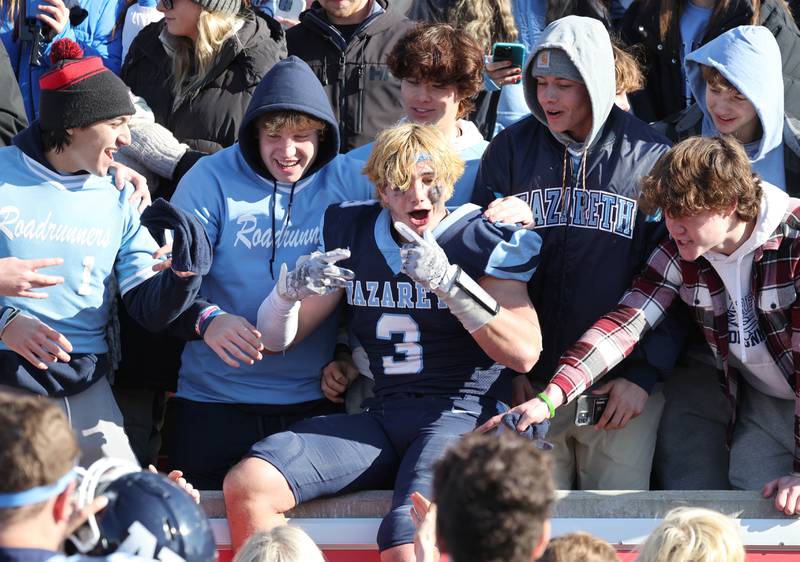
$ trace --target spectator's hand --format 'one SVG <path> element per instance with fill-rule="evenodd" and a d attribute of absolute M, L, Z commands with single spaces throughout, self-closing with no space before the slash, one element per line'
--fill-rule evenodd
<path fill-rule="evenodd" d="M 287 30 L 292 27 L 299 24 L 301 22 L 298 20 L 286 18 L 280 16 L 276 16 L 273 18 L 283 26 L 284 30 Z"/>
<path fill-rule="evenodd" d="M 160 260 L 159 262 L 152 266 L 152 270 L 158 272 L 172 267 L 172 260 L 171 256 L 172 248 L 172 243 L 166 244 L 153 253 L 153 258 Z M 182 272 L 171 269 L 176 276 L 183 278 L 194 276 L 197 274 L 196 273 L 190 272 Z M 164 257 L 167 258 L 162 260 Z"/>
<path fill-rule="evenodd" d="M 0 258 L 0 295 L 5 296 L 34 298 L 43 299 L 48 297 L 48 293 L 32 291 L 31 289 L 53 286 L 64 282 L 63 277 L 40 274 L 36 271 L 41 268 L 60 265 L 64 262 L 62 258 L 49 258 L 29 260 L 22 260 L 15 257 Z"/>
<path fill-rule="evenodd" d="M 489 62 L 484 65 L 487 73 L 493 82 L 499 86 L 501 86 L 520 83 L 522 69 L 513 65 L 512 61 L 506 60 L 507 61 Z"/>
<path fill-rule="evenodd" d="M 239 361 L 252 366 L 255 361 L 262 360 L 264 347 L 261 341 L 261 333 L 243 317 L 231 314 L 222 314 L 213 318 L 207 328 L 203 338 L 207 345 L 228 365 L 235 368 L 239 368 Z"/>
<path fill-rule="evenodd" d="M 13 351 L 17 353 L 37 368 L 43 370 L 47 370 L 47 363 L 52 363 L 58 361 L 69 362 L 71 357 L 67 354 L 73 350 L 71 343 L 61 334 L 37 319 L 20 313 L 16 318 L 7 324 L 1 335 L 2 341 Z"/>
<path fill-rule="evenodd" d="M 610 430 L 624 428 L 630 420 L 641 414 L 646 404 L 648 397 L 648 393 L 636 384 L 623 378 L 618 378 L 609 381 L 593 390 L 593 394 L 609 394 L 609 400 L 604 412 L 595 426 L 595 430 L 605 429 Z"/>
<path fill-rule="evenodd" d="M 479 433 L 485 433 L 494 429 L 502 423 L 502 419 L 507 415 L 513 413 L 517 413 L 521 416 L 515 430 L 519 432 L 524 432 L 530 425 L 540 423 L 545 420 L 549 419 L 549 408 L 547 404 L 539 398 L 536 397 L 513 408 L 503 413 L 496 415 L 480 426 L 475 431 Z"/>
<path fill-rule="evenodd" d="M 413 492 L 411 496 L 412 506 L 410 513 L 411 517 L 416 529 L 414 540 L 416 562 L 433 562 L 439 559 L 438 549 L 436 543 L 436 517 L 437 509 L 435 504 L 430 501 L 418 492 Z"/>
<path fill-rule="evenodd" d="M 39 20 L 52 29 L 56 35 L 60 34 L 69 23 L 69 10 L 66 6 L 63 0 L 40 0 L 41 2 L 38 7 L 42 13 L 36 16 Z"/>
<path fill-rule="evenodd" d="M 775 494 L 774 506 L 777 510 L 782 512 L 787 515 L 796 515 L 800 514 L 800 475 L 794 473 L 776 479 L 766 483 L 763 489 L 763 497 L 768 498 Z"/>
<path fill-rule="evenodd" d="M 484 217 L 491 222 L 500 222 L 508 224 L 520 224 L 525 227 L 529 226 L 533 221 L 532 209 L 527 203 L 520 198 L 515 196 L 509 196 L 496 199 L 489 204 L 484 212 Z"/>
<path fill-rule="evenodd" d="M 199 504 L 201 499 L 199 490 L 195 489 L 192 484 L 187 481 L 183 476 L 183 472 L 179 470 L 173 470 L 166 475 L 171 480 L 188 494 L 191 496 L 195 503 Z M 150 473 L 158 474 L 156 467 L 151 464 L 147 469 Z"/>
<path fill-rule="evenodd" d="M 131 205 L 136 206 L 139 213 L 152 203 L 151 197 L 146 178 L 131 168 L 115 161 L 109 167 L 115 169 L 115 186 L 120 192 L 125 188 L 126 182 L 130 182 L 134 186 L 134 191 L 129 198 Z"/>
<path fill-rule="evenodd" d="M 516 375 L 512 380 L 512 406 L 518 406 L 536 397 L 536 394 L 526 374 Z"/>
<path fill-rule="evenodd" d="M 353 362 L 345 359 L 340 359 L 329 362 L 322 370 L 321 388 L 325 397 L 332 402 L 337 403 L 344 403 L 344 394 L 351 383 L 358 377 L 359 373 Z"/>

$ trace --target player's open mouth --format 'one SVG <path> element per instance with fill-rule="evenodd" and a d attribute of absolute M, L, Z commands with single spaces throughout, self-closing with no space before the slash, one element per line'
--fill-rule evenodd
<path fill-rule="evenodd" d="M 430 210 L 417 210 L 409 213 L 409 215 L 412 225 L 417 226 L 424 226 L 428 221 L 430 214 Z"/>
<path fill-rule="evenodd" d="M 117 151 L 114 149 L 105 149 L 104 152 L 107 157 L 111 160 L 114 160 L 114 153 Z"/>

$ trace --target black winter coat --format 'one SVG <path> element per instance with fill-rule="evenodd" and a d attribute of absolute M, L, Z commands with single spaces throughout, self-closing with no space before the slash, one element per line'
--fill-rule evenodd
<path fill-rule="evenodd" d="M 122 69 L 122 78 L 135 94 L 142 97 L 153 111 L 156 121 L 171 131 L 181 141 L 202 152 L 213 153 L 236 142 L 240 123 L 254 91 L 264 75 L 276 62 L 286 56 L 285 37 L 279 24 L 267 16 L 248 11 L 241 13 L 245 18 L 245 23 L 235 36 L 224 44 L 209 73 L 189 93 L 177 100 L 171 91 L 171 68 L 169 57 L 159 36 L 165 25 L 162 21 L 151 24 L 141 31 L 132 44 Z"/>
<path fill-rule="evenodd" d="M 10 146 L 12 138 L 27 126 L 27 118 L 19 86 L 8 56 L 4 46 L 0 42 L 0 146 Z"/>
<path fill-rule="evenodd" d="M 636 115 L 647 122 L 659 121 L 685 108 L 684 93 L 684 81 L 682 76 L 680 46 L 672 47 L 660 41 L 657 5 L 643 0 L 638 0 L 630 6 L 622 20 L 620 32 L 622 40 L 628 45 L 641 45 L 640 52 L 645 68 L 646 85 L 644 90 L 631 95 L 631 104 Z M 769 29 L 775 37 L 781 51 L 784 82 L 785 110 L 790 115 L 800 118 L 800 32 L 786 9 L 778 3 L 784 0 L 761 0 L 761 24 Z M 751 0 L 733 0 L 729 16 L 718 25 L 708 29 L 701 43 L 706 43 L 732 28 L 749 24 L 753 14 Z"/>
<path fill-rule="evenodd" d="M 343 153 L 372 141 L 378 132 L 395 124 L 404 112 L 400 103 L 400 82 L 390 74 L 386 61 L 389 53 L 399 38 L 415 24 L 404 16 L 387 8 L 385 0 L 375 0 L 385 11 L 369 16 L 354 34 L 348 43 L 328 20 L 322 7 L 316 2 L 300 16 L 300 23 L 287 31 L 288 53 L 299 57 L 309 65 L 323 85 L 340 127 L 340 149 Z"/>

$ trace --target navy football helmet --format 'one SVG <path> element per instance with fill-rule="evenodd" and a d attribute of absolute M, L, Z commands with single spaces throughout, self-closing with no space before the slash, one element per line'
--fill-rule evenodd
<path fill-rule="evenodd" d="M 215 562 L 217 554 L 215 543 L 209 522 L 201 507 L 183 490 L 165 476 L 143 471 L 134 465 L 124 464 L 108 459 L 101 459 L 87 470 L 77 490 L 77 508 L 81 508 L 101 494 L 108 498 L 108 506 L 90 519 L 69 539 L 77 550 L 85 555 L 100 556 L 122 552 L 165 562 Z"/>

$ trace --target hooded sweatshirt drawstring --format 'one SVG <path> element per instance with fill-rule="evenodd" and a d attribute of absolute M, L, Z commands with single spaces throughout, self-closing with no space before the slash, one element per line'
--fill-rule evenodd
<path fill-rule="evenodd" d="M 563 213 L 565 211 L 566 203 L 566 173 L 569 151 L 569 144 L 565 145 L 562 167 L 561 206 L 560 212 Z M 576 179 L 580 176 L 580 183 L 582 191 L 586 191 L 586 156 L 587 150 L 585 147 L 584 150 L 581 154 L 581 158 L 578 170 L 576 175 Z M 573 188 L 573 192 L 578 186 L 576 180 L 576 184 Z M 570 200 L 570 205 L 574 196 Z"/>
<path fill-rule="evenodd" d="M 276 236 L 275 232 L 276 222 L 275 215 L 277 192 L 277 181 L 273 179 L 273 190 L 271 206 L 271 231 L 272 235 L 271 252 L 271 256 L 269 262 L 270 276 L 274 279 L 273 265 L 276 258 L 277 246 L 278 240 L 282 239 L 291 219 L 291 213 L 295 190 L 297 182 L 293 182 L 290 189 L 289 201 L 287 207 L 286 215 L 282 223 L 281 231 Z"/>
<path fill-rule="evenodd" d="M 735 308 L 737 316 L 737 320 L 739 336 L 739 340 L 741 348 L 741 361 L 746 364 L 747 360 L 747 348 L 745 344 L 742 310 L 743 305 L 742 298 L 741 267 L 744 256 L 742 254 L 736 261 L 736 303 Z"/>

